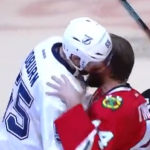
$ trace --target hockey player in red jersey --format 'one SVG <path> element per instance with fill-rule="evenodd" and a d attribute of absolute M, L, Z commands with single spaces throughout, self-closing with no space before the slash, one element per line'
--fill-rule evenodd
<path fill-rule="evenodd" d="M 62 79 L 58 78 L 55 75 L 52 79 L 56 81 L 57 85 L 50 83 L 47 84 L 57 90 L 54 92 L 47 92 L 48 95 L 54 95 L 59 97 L 63 100 L 67 107 L 68 111 L 60 116 L 55 122 L 55 125 L 61 142 L 64 150 L 150 150 L 150 114 L 148 110 L 147 104 L 143 96 L 137 91 L 130 86 L 127 82 L 133 67 L 134 63 L 134 55 L 133 50 L 129 42 L 123 38 L 116 35 L 111 34 L 112 41 L 113 47 L 111 52 L 109 56 L 104 61 L 99 63 L 99 68 L 92 70 L 91 66 L 92 62 L 84 69 L 91 73 L 87 80 L 87 84 L 92 87 L 99 87 L 91 99 L 88 110 L 85 110 L 82 104 L 84 96 L 83 94 L 76 91 L 71 84 L 67 78 L 67 77 L 62 75 Z"/>

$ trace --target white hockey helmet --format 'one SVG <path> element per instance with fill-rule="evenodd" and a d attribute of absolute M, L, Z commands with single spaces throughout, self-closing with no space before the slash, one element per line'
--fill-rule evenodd
<path fill-rule="evenodd" d="M 89 62 L 100 61 L 104 61 L 109 54 L 112 48 L 112 42 L 109 34 L 104 27 L 99 24 L 91 19 L 89 18 L 84 18 L 86 17 L 82 18 L 79 18 L 72 20 L 66 29 L 64 33 L 63 44 L 63 48 L 64 52 L 66 55 L 67 59 L 70 59 L 72 54 L 78 56 L 80 59 L 80 66 L 79 68 L 72 63 L 72 60 L 71 62 L 74 66 L 75 68 L 79 70 L 83 70 Z"/>

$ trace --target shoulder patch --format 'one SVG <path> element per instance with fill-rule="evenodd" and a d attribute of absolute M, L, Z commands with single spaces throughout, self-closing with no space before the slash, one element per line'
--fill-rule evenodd
<path fill-rule="evenodd" d="M 118 96 L 114 96 L 110 95 L 108 96 L 106 96 L 104 100 L 102 102 L 103 107 L 108 108 L 114 110 L 119 109 L 122 105 L 123 101 L 122 97 Z"/>

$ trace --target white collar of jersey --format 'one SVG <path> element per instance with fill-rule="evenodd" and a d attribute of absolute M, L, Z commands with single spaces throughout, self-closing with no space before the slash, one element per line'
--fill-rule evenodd
<path fill-rule="evenodd" d="M 131 87 L 129 86 L 121 86 L 117 87 L 108 92 L 108 94 L 111 94 L 115 92 L 124 91 L 131 91 Z"/>

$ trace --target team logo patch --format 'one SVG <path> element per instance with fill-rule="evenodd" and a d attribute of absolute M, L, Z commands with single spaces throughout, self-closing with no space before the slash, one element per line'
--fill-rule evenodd
<path fill-rule="evenodd" d="M 108 95 L 110 96 L 106 96 L 106 97 L 102 102 L 103 107 L 113 109 L 111 110 L 115 110 L 121 107 L 123 101 L 121 100 L 123 100 L 120 96 L 116 96 Z"/>
<path fill-rule="evenodd" d="M 86 45 L 90 45 L 92 40 L 94 39 L 90 37 L 91 36 L 85 35 L 84 40 L 83 38 L 82 43 Z"/>

